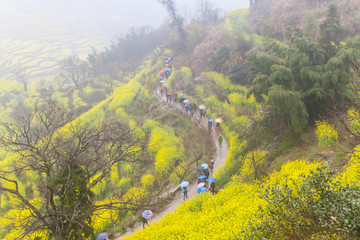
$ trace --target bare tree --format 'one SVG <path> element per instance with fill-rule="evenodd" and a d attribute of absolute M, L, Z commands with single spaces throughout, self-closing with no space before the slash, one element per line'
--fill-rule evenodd
<path fill-rule="evenodd" d="M 112 95 L 113 94 L 115 81 L 109 74 L 105 74 L 100 77 L 100 80 L 106 84 L 106 92 L 110 95 Z"/>
<path fill-rule="evenodd" d="M 25 230 L 24 234 L 18 238 L 22 239 L 27 234 L 41 230 L 47 232 L 49 239 L 61 240 L 66 239 L 87 239 L 94 236 L 91 224 L 91 218 L 95 212 L 101 209 L 135 209 L 139 208 L 130 200 L 125 200 L 120 195 L 105 204 L 95 204 L 94 195 L 92 191 L 97 184 L 108 175 L 113 165 L 122 161 L 135 162 L 139 161 L 138 150 L 144 147 L 137 136 L 125 125 L 115 122 L 99 124 L 93 123 L 70 123 L 71 114 L 53 100 L 49 100 L 44 104 L 39 105 L 30 110 L 25 109 L 14 117 L 12 122 L 2 124 L 0 135 L 0 146 L 7 150 L 16 154 L 17 158 L 15 165 L 0 170 L 0 192 L 9 194 L 21 201 L 24 209 L 28 210 L 31 214 L 23 219 L 16 219 L 19 223 L 15 224 Z M 21 177 L 31 173 L 38 180 L 33 182 L 39 191 L 42 204 L 34 204 L 29 196 L 20 191 Z"/>
<path fill-rule="evenodd" d="M 181 42 L 183 48 L 185 48 L 186 42 L 186 36 L 185 31 L 183 27 L 184 23 L 183 17 L 179 14 L 177 9 L 176 4 L 174 0 L 156 0 L 164 6 L 171 20 L 173 25 L 176 26 Z"/>
<path fill-rule="evenodd" d="M 62 90 L 65 84 L 66 84 L 68 79 L 67 78 L 65 75 L 60 73 L 61 74 L 56 75 L 53 79 L 53 82 L 55 85 L 54 89 L 55 88 L 59 90 Z"/>
<path fill-rule="evenodd" d="M 12 73 L 13 72 L 17 78 L 17 80 L 21 83 L 23 83 L 24 87 L 24 91 L 27 91 L 27 88 L 28 80 L 26 76 L 27 74 L 27 69 L 23 67 L 19 66 L 17 66 L 13 69 Z"/>
<path fill-rule="evenodd" d="M 88 62 L 82 61 L 77 57 L 71 56 L 69 57 L 64 59 L 61 63 L 61 68 L 68 79 L 72 81 L 75 85 L 77 87 L 79 87 L 88 80 L 89 67 L 87 63 Z"/>
<path fill-rule="evenodd" d="M 212 23 L 216 22 L 218 19 L 220 10 L 215 8 L 215 5 L 213 1 L 211 0 L 198 0 L 197 3 L 197 8 L 198 18 L 201 22 L 203 24 L 204 28 Z"/>

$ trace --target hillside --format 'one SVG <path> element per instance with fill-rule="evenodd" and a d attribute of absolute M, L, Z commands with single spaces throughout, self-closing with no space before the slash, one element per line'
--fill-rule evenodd
<path fill-rule="evenodd" d="M 303 1 L 292 0 L 288 1 L 276 0 L 254 0 L 251 9 L 249 17 L 249 22 L 257 33 L 270 34 L 274 37 L 282 39 L 285 37 L 285 32 L 288 27 L 296 27 L 305 28 L 307 32 L 305 34 L 318 38 L 320 37 L 319 26 L 322 20 L 326 18 L 326 8 L 331 3 L 337 4 L 341 17 L 342 26 L 346 33 L 346 35 L 354 36 L 359 32 L 360 18 L 358 1 L 354 0 L 339 0 L 333 1 L 325 0 Z"/>
<path fill-rule="evenodd" d="M 356 209 L 358 182 L 358 134 L 356 129 L 359 111 L 357 89 L 359 77 L 358 66 L 360 54 L 357 35 L 359 23 L 346 19 L 355 19 L 359 12 L 355 2 L 339 1 L 337 5 L 324 1 L 314 4 L 303 2 L 298 6 L 298 1 L 254 1 L 246 24 L 247 11 L 242 9 L 231 11 L 222 23 L 213 27 L 193 51 L 178 56 L 180 63 L 166 83 L 172 89 L 184 89 L 191 102 L 207 105 L 207 116 L 220 115 L 224 119 L 221 128 L 229 143 L 229 153 L 225 166 L 216 173 L 217 185 L 224 188 L 215 196 L 205 194 L 191 200 L 156 223 L 125 239 L 314 239 L 358 239 L 358 217 Z M 316 22 L 313 27 L 319 29 L 308 36 L 303 18 L 292 18 L 291 14 L 300 14 L 299 8 L 313 11 Z M 264 22 L 258 14 L 266 8 L 270 11 L 261 13 L 271 24 L 268 28 L 259 28 L 254 19 Z M 348 200 L 345 192 L 354 193 Z M 287 23 L 286 18 L 295 20 Z M 347 13 L 345 6 L 352 10 Z M 347 205 L 346 210 L 339 207 Z"/>

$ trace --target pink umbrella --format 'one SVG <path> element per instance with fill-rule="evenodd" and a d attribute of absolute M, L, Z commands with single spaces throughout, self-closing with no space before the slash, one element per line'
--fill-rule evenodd
<path fill-rule="evenodd" d="M 197 186 L 197 188 L 199 188 L 205 186 L 205 183 L 199 183 Z"/>

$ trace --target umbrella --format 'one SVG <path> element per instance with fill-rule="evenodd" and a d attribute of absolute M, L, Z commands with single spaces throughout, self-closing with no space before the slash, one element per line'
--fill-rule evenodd
<path fill-rule="evenodd" d="M 142 216 L 146 219 L 150 219 L 153 215 L 152 211 L 148 210 L 145 210 L 142 214 Z"/>
<path fill-rule="evenodd" d="M 199 189 L 198 187 L 198 192 L 199 194 L 207 191 L 208 190 L 204 187 L 200 187 Z"/>
<path fill-rule="evenodd" d="M 219 118 L 214 121 L 221 123 L 223 122 L 223 119 Z"/>
<path fill-rule="evenodd" d="M 206 169 L 208 168 L 208 164 L 205 163 L 200 165 L 204 167 L 204 169 Z"/>
<path fill-rule="evenodd" d="M 201 171 L 205 168 L 203 166 L 199 166 L 199 168 L 198 166 L 196 170 L 199 171 Z"/>
<path fill-rule="evenodd" d="M 165 72 L 162 71 L 159 72 L 160 74 Z"/>
<path fill-rule="evenodd" d="M 206 107 L 204 105 L 200 105 L 199 108 L 200 109 L 204 110 Z"/>
<path fill-rule="evenodd" d="M 182 187 L 187 187 L 189 184 L 189 182 L 185 181 L 184 181 L 179 185 Z"/>
<path fill-rule="evenodd" d="M 201 175 L 203 176 L 198 177 L 198 179 L 202 179 L 207 178 L 205 175 Z"/>
<path fill-rule="evenodd" d="M 108 236 L 108 234 L 106 233 L 101 233 L 97 236 L 97 240 L 106 240 Z"/>
<path fill-rule="evenodd" d="M 165 82 L 164 80 L 162 80 L 158 82 L 162 83 L 166 83 Z"/>
<path fill-rule="evenodd" d="M 218 181 L 214 178 L 210 178 L 206 180 L 209 182 L 214 182 Z"/>
<path fill-rule="evenodd" d="M 209 119 L 208 122 L 214 122 L 214 119 Z"/>
<path fill-rule="evenodd" d="M 197 186 L 197 188 L 199 188 L 205 186 L 205 183 L 199 183 Z"/>
<path fill-rule="evenodd" d="M 182 97 L 186 96 L 183 94 L 178 95 L 181 97 Z"/>
<path fill-rule="evenodd" d="M 188 100 L 184 100 L 183 103 L 190 103 L 190 101 Z"/>
<path fill-rule="evenodd" d="M 187 99 L 186 98 L 188 97 L 184 95 L 183 98 Z"/>
<path fill-rule="evenodd" d="M 172 90 L 172 92 L 176 92 L 178 90 Z"/>

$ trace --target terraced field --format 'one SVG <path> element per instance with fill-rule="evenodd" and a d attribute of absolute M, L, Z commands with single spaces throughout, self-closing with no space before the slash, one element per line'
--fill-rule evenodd
<path fill-rule="evenodd" d="M 52 14 L 45 12 L 26 14 L 21 14 L 0 9 L 0 79 L 5 79 L 10 80 L 15 79 L 13 69 L 19 66 L 26 69 L 28 78 L 32 81 L 40 78 L 52 76 L 58 72 L 59 61 L 70 55 L 78 55 L 81 59 L 86 59 L 87 54 L 91 52 L 91 46 L 100 51 L 110 43 L 110 39 L 101 28 L 101 24 L 96 17 L 73 17 L 71 18 L 60 15 Z"/>

